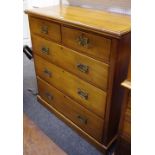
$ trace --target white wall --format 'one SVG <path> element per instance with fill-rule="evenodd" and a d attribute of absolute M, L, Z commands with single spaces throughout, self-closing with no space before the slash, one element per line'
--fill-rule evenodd
<path fill-rule="evenodd" d="M 28 7 L 34 7 L 32 6 L 39 7 L 44 7 L 52 5 L 58 5 L 59 4 L 59 0 L 27 0 L 28 2 Z"/>
<path fill-rule="evenodd" d="M 29 45 L 30 45 L 30 36 L 29 31 L 28 18 L 26 14 L 24 12 L 23 15 L 23 44 L 26 45 L 24 44 Z M 26 0 L 24 0 L 23 3 L 23 8 L 24 10 L 28 8 L 28 4 Z"/>
<path fill-rule="evenodd" d="M 67 4 L 77 6 L 91 8 L 103 10 L 114 12 L 125 14 L 130 14 L 131 8 L 131 0 L 62 0 L 63 4 Z"/>

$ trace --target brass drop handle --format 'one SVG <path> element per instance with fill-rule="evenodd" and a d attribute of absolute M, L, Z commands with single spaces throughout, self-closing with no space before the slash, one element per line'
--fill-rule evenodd
<path fill-rule="evenodd" d="M 46 34 L 48 34 L 48 26 L 44 25 L 41 27 L 41 33 Z"/>
<path fill-rule="evenodd" d="M 46 92 L 45 95 L 48 100 L 53 100 L 53 95 L 48 92 Z"/>
<path fill-rule="evenodd" d="M 87 48 L 89 44 L 89 39 L 88 38 L 83 35 L 85 34 L 81 34 L 76 40 L 77 40 L 78 44 L 82 46 Z"/>
<path fill-rule="evenodd" d="M 79 115 L 77 117 L 80 123 L 85 124 L 87 124 L 88 120 L 88 119 L 83 117 Z"/>
<path fill-rule="evenodd" d="M 88 100 L 88 93 L 84 91 L 79 88 L 78 87 L 78 91 L 77 92 L 80 97 L 86 100 Z"/>
<path fill-rule="evenodd" d="M 41 50 L 42 53 L 48 55 L 49 55 L 49 48 L 45 47 L 42 47 Z"/>
<path fill-rule="evenodd" d="M 77 67 L 81 72 L 88 73 L 89 67 L 87 65 L 83 64 L 77 64 Z"/>
<path fill-rule="evenodd" d="M 52 75 L 52 74 L 48 69 L 44 69 L 44 71 L 43 71 L 45 75 L 47 75 L 49 77 L 53 76 Z"/>

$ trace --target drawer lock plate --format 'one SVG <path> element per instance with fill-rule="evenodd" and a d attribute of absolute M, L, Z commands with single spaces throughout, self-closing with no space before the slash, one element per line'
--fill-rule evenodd
<path fill-rule="evenodd" d="M 78 91 L 77 92 L 80 97 L 86 100 L 88 100 L 88 93 L 78 88 Z"/>
<path fill-rule="evenodd" d="M 44 69 L 43 73 L 49 77 L 52 77 L 52 73 L 47 69 Z"/>
<path fill-rule="evenodd" d="M 48 34 L 48 26 L 44 25 L 41 27 L 41 33 L 46 34 Z"/>
<path fill-rule="evenodd" d="M 76 38 L 78 44 L 81 46 L 88 48 L 89 43 L 89 39 L 83 36 L 85 35 L 84 34 L 80 35 L 78 38 L 77 36 L 77 40 Z"/>
<path fill-rule="evenodd" d="M 77 117 L 80 122 L 80 123 L 85 124 L 87 124 L 88 119 L 83 117 L 79 115 Z"/>
<path fill-rule="evenodd" d="M 49 55 L 49 48 L 45 47 L 42 47 L 41 50 L 42 53 L 45 54 Z"/>
<path fill-rule="evenodd" d="M 77 67 L 81 72 L 88 73 L 89 67 L 87 65 L 81 64 L 77 64 Z"/>
<path fill-rule="evenodd" d="M 48 100 L 53 100 L 53 95 L 51 95 L 48 91 L 47 93 L 46 91 L 45 96 Z"/>

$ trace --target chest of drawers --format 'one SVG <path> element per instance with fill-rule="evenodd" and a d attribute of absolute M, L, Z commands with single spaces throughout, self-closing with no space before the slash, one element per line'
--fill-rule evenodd
<path fill-rule="evenodd" d="M 119 83 L 126 77 L 130 54 L 130 17 L 128 16 L 100 11 L 69 6 L 52 6 L 54 7 L 40 8 L 24 11 L 29 15 L 29 20 L 31 35 L 34 60 L 39 93 L 37 97 L 40 102 L 70 126 L 101 150 L 106 153 L 117 137 L 117 132 L 120 115 L 123 90 Z"/>

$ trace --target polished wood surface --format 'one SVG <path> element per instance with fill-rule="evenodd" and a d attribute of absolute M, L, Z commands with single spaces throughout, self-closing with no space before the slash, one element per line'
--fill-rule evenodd
<path fill-rule="evenodd" d="M 102 137 L 103 124 L 103 120 L 87 110 L 87 109 L 84 108 L 70 98 L 66 96 L 55 88 L 50 85 L 38 77 L 38 80 L 39 94 L 42 98 L 50 104 L 60 112 L 72 121 L 82 129 L 93 137 L 99 141 L 101 141 Z M 51 97 L 48 96 L 51 95 Z"/>
<path fill-rule="evenodd" d="M 129 32 L 130 32 L 130 16 L 113 13 L 89 9 L 82 8 L 78 7 L 68 6 L 51 6 L 53 7 L 40 8 L 24 11 L 30 15 L 37 16 L 44 16 L 44 18 L 57 20 L 66 24 L 76 25 L 84 27 L 88 29 L 90 29 L 89 28 L 100 32 L 104 32 L 106 34 L 110 34 L 114 36 L 115 37 L 119 37 Z"/>
<path fill-rule="evenodd" d="M 56 89 L 62 93 L 63 95 L 77 103 L 78 107 L 83 107 L 80 109 L 82 115 L 85 111 L 89 111 L 90 115 L 90 119 L 92 115 L 102 120 L 102 132 L 96 134 L 101 136 L 96 137 L 87 129 L 81 129 L 80 125 L 72 121 L 74 114 L 77 113 L 79 108 L 75 112 L 76 103 L 74 107 L 67 106 L 72 112 L 65 113 L 67 110 L 60 105 L 60 111 L 56 110 L 54 102 L 47 101 L 43 94 L 38 96 L 38 100 L 50 110 L 54 112 L 57 116 L 62 118 L 69 125 L 74 128 L 97 147 L 101 149 L 104 153 L 108 153 L 108 149 L 111 147 L 117 136 L 122 104 L 123 93 L 123 89 L 120 83 L 126 78 L 130 56 L 131 48 L 130 17 L 118 14 L 69 6 L 60 8 L 58 6 L 43 8 L 30 10 L 26 11 L 30 18 L 35 18 L 47 22 L 56 24 L 60 26 L 60 37 L 62 41 L 58 42 L 45 35 L 42 35 L 35 33 L 31 30 L 32 43 L 34 58 L 36 74 L 37 77 L 42 79 L 49 84 L 45 84 L 41 87 L 42 91 L 46 89 L 51 92 L 55 91 L 51 87 Z M 79 120 L 86 123 L 86 117 L 80 116 Z M 78 67 L 79 71 L 76 70 L 75 63 L 79 63 Z M 46 94 L 50 100 L 52 97 L 47 92 Z M 42 48 L 42 44 L 46 44 L 46 46 Z M 40 49 L 41 47 L 42 54 L 40 54 Z M 93 70 L 89 70 L 88 68 L 93 68 Z M 40 36 L 43 39 L 39 39 Z M 63 102 L 66 99 L 62 99 Z"/>
<path fill-rule="evenodd" d="M 122 82 L 121 85 L 126 88 L 131 89 L 131 81 L 127 80 L 126 80 Z"/>
<path fill-rule="evenodd" d="M 131 111 L 129 110 L 127 110 L 125 116 L 122 130 L 122 134 L 123 138 L 128 140 L 129 142 L 131 139 L 131 119 L 130 121 L 131 117 L 131 114 L 130 116 Z"/>
<path fill-rule="evenodd" d="M 24 114 L 23 119 L 23 140 L 23 155 L 68 155 L 59 147 L 50 139 L 36 126 L 26 114 Z"/>
<path fill-rule="evenodd" d="M 110 50 L 111 40 L 106 38 L 105 37 L 90 33 L 91 32 L 87 33 L 83 31 L 78 30 L 74 28 L 70 28 L 63 26 L 62 29 L 62 40 L 63 44 L 71 48 L 83 53 L 87 54 L 87 55 L 97 59 L 108 63 L 109 62 L 110 54 Z M 88 41 L 87 45 L 81 45 L 80 46 L 78 38 L 81 37 L 81 39 L 87 39 Z"/>
<path fill-rule="evenodd" d="M 131 143 L 131 64 L 129 64 L 127 79 L 122 82 L 121 84 L 124 88 L 124 98 L 123 103 L 124 101 L 122 108 L 122 113 L 120 123 L 120 136 L 126 140 L 127 142 Z"/>
<path fill-rule="evenodd" d="M 72 73 L 81 78 L 102 89 L 105 90 L 107 89 L 107 85 L 108 77 L 109 66 L 106 64 L 91 58 L 85 55 L 79 53 L 75 51 L 55 43 L 49 40 L 39 37 L 35 35 L 32 35 L 32 40 L 34 53 L 35 53 L 44 58 Z M 87 72 L 83 72 L 78 68 L 77 64 L 82 64 L 88 66 L 88 70 Z M 48 53 L 47 53 L 41 50 L 44 48 L 46 48 L 48 49 Z"/>
<path fill-rule="evenodd" d="M 36 18 L 30 17 L 29 20 L 31 32 L 42 36 L 42 37 L 46 37 L 53 40 L 57 42 L 61 42 L 60 26 L 60 25 L 56 23 L 43 20 L 38 19 Z"/>
<path fill-rule="evenodd" d="M 131 155 L 131 143 L 129 143 L 125 140 L 123 138 L 119 137 L 117 141 L 118 145 L 117 143 L 116 149 L 114 155 Z"/>
<path fill-rule="evenodd" d="M 106 92 L 102 91 L 102 90 L 97 88 L 82 80 L 66 71 L 58 67 L 53 64 L 46 61 L 40 57 L 36 55 L 34 55 L 36 68 L 36 73 L 43 79 L 48 82 L 61 91 L 69 96 L 74 99 L 83 106 L 94 112 L 96 114 L 103 118 L 104 118 L 105 109 L 106 105 Z M 86 99 L 81 96 L 78 92 L 79 89 L 84 92 L 88 94 L 88 98 Z M 51 76 L 50 76 L 43 71 L 48 70 L 51 74 Z"/>
<path fill-rule="evenodd" d="M 107 105 L 105 117 L 105 124 L 106 126 L 104 130 L 104 135 L 105 133 L 106 138 L 103 139 L 104 143 L 107 143 L 113 136 L 117 134 L 118 130 L 122 105 L 122 100 L 124 92 L 122 86 L 119 84 L 125 79 L 126 79 L 128 72 L 128 67 L 130 59 L 131 45 L 131 35 L 129 32 L 127 35 L 123 36 L 120 40 L 114 39 L 112 39 L 112 52 L 110 60 L 110 68 L 111 66 L 109 77 L 109 84 L 108 82 L 109 87 L 107 93 Z"/>
<path fill-rule="evenodd" d="M 120 136 L 128 142 L 130 143 L 131 141 L 131 91 L 127 89 L 126 91 L 125 89 L 124 101 L 124 105 L 122 109 L 122 113 L 121 118 L 122 116 L 120 123 L 120 129 L 119 133 L 120 131 Z"/>
<path fill-rule="evenodd" d="M 127 155 L 131 155 L 131 64 L 129 64 L 128 73 L 126 80 L 124 80 L 121 84 L 123 88 L 124 92 L 123 100 L 122 101 L 121 118 L 120 118 L 118 139 L 116 147 L 115 155 L 122 155 L 126 154 Z"/>
<path fill-rule="evenodd" d="M 125 92 L 123 102 L 122 108 L 122 112 L 120 122 L 118 138 L 116 148 L 115 155 L 131 155 L 131 100 L 130 93 L 131 93 L 129 89 L 125 88 Z"/>

